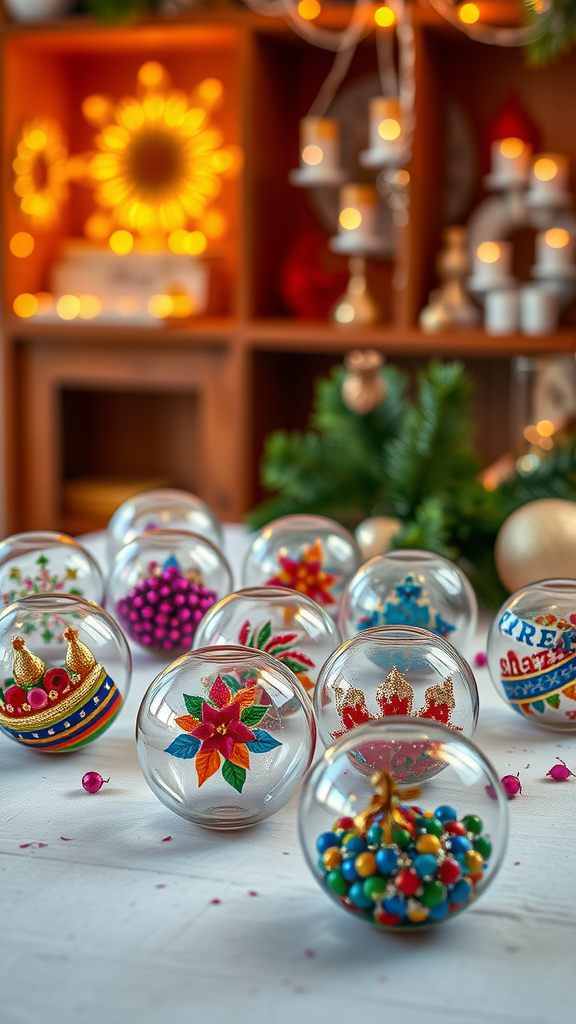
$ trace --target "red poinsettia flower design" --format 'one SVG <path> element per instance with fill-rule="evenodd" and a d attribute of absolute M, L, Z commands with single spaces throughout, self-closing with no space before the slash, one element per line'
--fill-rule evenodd
<path fill-rule="evenodd" d="M 192 731 L 191 735 L 202 742 L 199 753 L 209 753 L 216 751 L 221 754 L 227 759 L 231 758 L 235 743 L 247 743 L 255 740 L 255 733 L 240 721 L 240 702 L 234 702 L 223 708 L 215 708 L 206 702 L 202 706 L 202 722 Z"/>
<path fill-rule="evenodd" d="M 337 602 L 330 591 L 339 579 L 336 575 L 324 571 L 322 566 L 323 556 L 321 541 L 317 540 L 314 544 L 304 550 L 302 556 L 299 561 L 280 555 L 278 559 L 280 566 L 278 574 L 267 581 L 267 585 L 283 587 L 297 591 L 306 595 L 322 605 L 332 605 Z"/>

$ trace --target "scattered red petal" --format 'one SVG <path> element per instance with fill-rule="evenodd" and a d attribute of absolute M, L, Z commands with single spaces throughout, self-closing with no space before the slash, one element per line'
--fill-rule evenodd
<path fill-rule="evenodd" d="M 290 851 L 285 851 L 284 850 L 283 855 L 290 855 L 289 852 Z"/>
<path fill-rule="evenodd" d="M 308 948 L 304 950 L 304 955 L 309 958 L 311 958 L 315 956 L 315 951 L 312 949 Z"/>
<path fill-rule="evenodd" d="M 63 841 L 72 841 L 71 838 L 62 836 L 60 836 L 60 839 Z"/>
<path fill-rule="evenodd" d="M 166 884 L 159 883 L 161 884 L 156 884 L 155 888 L 160 889 L 166 888 Z"/>
<path fill-rule="evenodd" d="M 519 866 L 521 862 L 520 861 L 516 861 L 515 863 L 514 861 L 514 866 Z"/>
<path fill-rule="evenodd" d="M 163 842 L 171 841 L 173 836 L 169 835 L 160 840 Z"/>
<path fill-rule="evenodd" d="M 21 843 L 19 848 L 24 849 L 22 848 L 27 848 L 33 845 L 33 844 L 29 842 L 29 843 L 22 844 Z"/>
<path fill-rule="evenodd" d="M 210 901 L 212 905 L 220 904 L 221 902 L 221 900 L 216 898 Z"/>
<path fill-rule="evenodd" d="M 254 897 L 258 896 L 259 894 L 258 892 L 254 890 L 251 890 L 247 892 L 249 896 Z"/>
<path fill-rule="evenodd" d="M 40 842 L 37 844 L 38 848 L 43 848 L 47 847 L 47 845 L 49 844 Z"/>

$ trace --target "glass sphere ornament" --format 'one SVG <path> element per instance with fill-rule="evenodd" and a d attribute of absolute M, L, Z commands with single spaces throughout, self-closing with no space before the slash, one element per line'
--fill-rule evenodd
<path fill-rule="evenodd" d="M 232 575 L 227 560 L 215 545 L 202 536 L 179 530 L 155 530 L 141 536 L 120 550 L 114 561 L 107 585 L 108 605 L 132 640 L 148 650 L 179 652 L 190 649 L 198 624 L 207 610 L 220 598 L 232 590 Z"/>
<path fill-rule="evenodd" d="M 550 579 L 534 583 L 519 590 L 505 601 L 496 615 L 489 633 L 487 651 L 489 673 L 496 688 L 505 701 L 519 714 L 531 722 L 547 729 L 576 732 L 576 581 L 572 579 Z"/>
<path fill-rule="evenodd" d="M 266 586 L 289 588 L 313 599 L 331 614 L 335 616 L 346 579 L 361 566 L 362 558 L 359 547 L 350 533 L 338 523 L 328 518 L 314 515 L 290 515 L 272 521 L 257 533 L 245 557 L 242 577 L 243 587 Z"/>
<path fill-rule="evenodd" d="M 81 596 L 102 605 L 104 594 L 104 580 L 99 566 L 92 554 L 71 537 L 55 532 L 42 531 L 15 534 L 0 541 L 0 591 L 4 607 L 17 599 L 39 593 L 65 593 Z"/>
<path fill-rule="evenodd" d="M 310 700 L 292 672 L 266 653 L 238 646 L 199 648 L 175 661 L 153 681 L 142 702 L 137 721 L 137 751 L 143 773 L 154 794 L 170 809 L 197 824 L 218 829 L 234 828 L 255 824 L 279 810 L 295 793 L 312 760 L 315 743 L 315 724 Z"/>
<path fill-rule="evenodd" d="M 174 529 L 185 530 L 205 537 L 218 547 L 222 547 L 222 530 L 219 522 L 209 506 L 196 495 L 176 489 L 156 489 L 138 494 L 121 504 L 110 519 L 107 529 L 107 544 L 110 563 L 122 547 L 145 533 L 161 529 Z"/>
<path fill-rule="evenodd" d="M 460 650 L 465 649 L 475 631 L 477 619 L 477 604 L 474 592 L 466 576 L 456 564 L 438 555 L 419 550 L 399 549 L 375 557 L 365 563 L 347 583 L 341 600 L 338 621 L 343 638 L 348 638 L 367 628 L 394 625 L 413 626 L 428 630 L 446 639 Z"/>
<path fill-rule="evenodd" d="M 97 738 L 109 727 L 121 709 L 129 688 L 131 673 L 131 657 L 125 637 L 115 620 L 97 605 L 73 595 L 39 594 L 17 600 L 0 612 L 0 730 L 20 743 L 43 752 L 71 751 Z"/>
<path fill-rule="evenodd" d="M 507 801 L 494 770 L 478 748 L 463 736 L 436 722 L 400 717 L 367 724 L 332 745 L 305 780 L 299 806 L 299 836 L 309 868 L 323 890 L 348 913 L 369 924 L 389 931 L 416 930 L 437 925 L 463 912 L 481 896 L 498 872 L 506 847 L 508 828 Z M 421 786 L 407 786 L 395 766 L 402 763 L 408 747 L 424 752 L 427 758 L 441 766 L 435 777 Z M 377 761 L 390 767 L 365 775 L 356 769 L 357 747 L 379 750 Z"/>
<path fill-rule="evenodd" d="M 313 600 L 300 593 L 270 586 L 244 589 L 231 594 L 212 606 L 201 621 L 194 639 L 194 647 L 238 644 L 264 651 L 274 657 L 293 672 L 308 694 L 312 691 L 317 680 L 320 669 L 331 653 L 341 645 L 341 638 L 333 619 Z"/>
<path fill-rule="evenodd" d="M 478 691 L 472 671 L 462 656 L 446 641 L 434 634 L 414 627 L 382 627 L 367 630 L 346 641 L 327 661 L 321 670 L 314 694 L 314 704 L 320 738 L 326 747 L 350 731 L 371 722 L 401 716 L 441 723 L 455 733 L 471 736 L 475 730 L 478 713 Z M 407 753 L 402 777 L 400 764 L 396 766 L 399 781 L 412 782 L 431 777 L 438 769 L 436 762 L 429 761 L 425 751 L 420 753 L 410 749 Z M 359 767 L 368 773 L 387 766 L 376 761 L 371 751 L 359 746 L 355 755 Z"/>

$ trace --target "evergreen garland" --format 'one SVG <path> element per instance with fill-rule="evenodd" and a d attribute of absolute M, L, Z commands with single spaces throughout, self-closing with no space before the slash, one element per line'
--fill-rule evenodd
<path fill-rule="evenodd" d="M 407 375 L 392 366 L 382 369 L 387 396 L 375 410 L 363 416 L 350 411 L 342 400 L 343 367 L 334 368 L 328 378 L 316 382 L 310 430 L 305 433 L 278 431 L 267 437 L 261 469 L 263 486 L 274 495 L 249 514 L 249 525 L 256 530 L 277 516 L 305 512 L 332 517 L 352 529 L 367 516 L 384 515 L 398 518 L 404 526 L 392 546 L 429 549 L 459 562 L 470 577 L 480 600 L 493 606 L 501 603 L 506 593 L 496 574 L 493 553 L 497 531 L 510 513 L 528 501 L 547 496 L 576 500 L 576 438 L 558 443 L 539 467 L 529 474 L 518 471 L 491 492 L 478 480 L 480 461 L 474 445 L 470 401 L 474 385 L 461 363 L 432 361 L 419 375 L 416 402 L 407 398 Z"/>
<path fill-rule="evenodd" d="M 576 39 L 576 0 L 524 0 L 527 23 L 538 25 L 538 36 L 527 46 L 528 62 L 534 66 L 540 65 L 551 62 L 563 54 L 570 50 Z"/>

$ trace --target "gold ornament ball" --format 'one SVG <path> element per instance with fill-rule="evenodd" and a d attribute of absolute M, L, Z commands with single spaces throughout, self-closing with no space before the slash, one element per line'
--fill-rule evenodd
<path fill-rule="evenodd" d="M 402 530 L 402 524 L 398 519 L 382 516 L 376 516 L 365 520 L 356 528 L 355 537 L 365 561 L 390 549 L 392 538 Z"/>
<path fill-rule="evenodd" d="M 576 502 L 560 499 L 540 499 L 528 503 L 511 514 L 501 527 L 496 540 L 495 553 L 496 568 L 503 584 L 512 592 L 536 581 L 554 578 L 576 578 Z"/>

